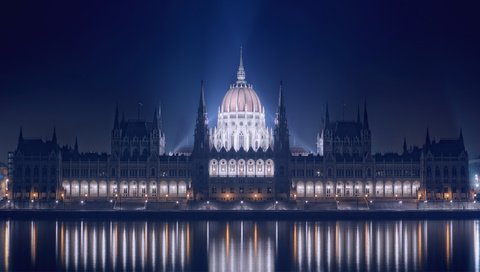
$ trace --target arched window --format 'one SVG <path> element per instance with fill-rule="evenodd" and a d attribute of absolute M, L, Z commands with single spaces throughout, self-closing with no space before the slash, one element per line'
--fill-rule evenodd
<path fill-rule="evenodd" d="M 449 173 L 448 168 L 446 165 L 444 168 L 443 175 L 445 178 L 449 176 Z"/>
<path fill-rule="evenodd" d="M 239 137 L 239 147 L 244 147 L 244 137 L 243 132 L 240 132 Z"/>
<path fill-rule="evenodd" d="M 463 165 L 461 168 L 461 174 L 460 172 L 461 176 L 461 177 L 465 177 L 466 175 L 465 167 Z"/>
<path fill-rule="evenodd" d="M 427 169 L 427 177 L 432 177 L 432 171 L 430 166 L 428 166 Z"/>
<path fill-rule="evenodd" d="M 435 175 L 436 177 L 440 177 L 440 170 L 438 166 L 436 166 L 435 171 Z"/>

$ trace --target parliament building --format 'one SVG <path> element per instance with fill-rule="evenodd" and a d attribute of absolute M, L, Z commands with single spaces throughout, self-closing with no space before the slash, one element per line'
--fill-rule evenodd
<path fill-rule="evenodd" d="M 428 129 L 423 146 L 408 148 L 405 140 L 402 153 L 371 153 L 372 134 L 370 129 L 366 105 L 357 112 L 356 120 L 346 121 L 331 121 L 327 104 L 326 111 L 316 113 L 324 115 L 324 123 L 317 137 L 317 153 L 297 152 L 290 144 L 285 99 L 280 85 L 274 127 L 266 127 L 265 110 L 252 84 L 247 83 L 241 54 L 235 83 L 230 85 L 218 110 L 217 123 L 212 126 L 208 123 L 203 83 L 201 87 L 194 136 L 194 146 L 189 151 L 173 154 L 166 153 L 165 146 L 167 138 L 162 126 L 162 114 L 159 107 L 150 120 L 126 119 L 123 114 L 120 118 L 118 105 L 115 112 L 111 134 L 111 153 L 88 153 L 80 151 L 76 141 L 74 147 L 58 145 L 55 129 L 50 140 L 24 138 L 21 130 L 19 135 L 17 148 L 13 153 L 13 178 L 10 184 L 11 198 L 27 200 L 62 200 L 67 201 L 123 199 L 134 201 L 176 201 L 212 200 L 229 202 L 236 201 L 324 201 L 336 199 L 353 199 L 361 197 L 388 199 L 436 200 L 443 201 L 472 199 L 473 195 L 468 178 L 468 154 L 465 148 L 462 134 L 450 139 L 431 140 Z"/>

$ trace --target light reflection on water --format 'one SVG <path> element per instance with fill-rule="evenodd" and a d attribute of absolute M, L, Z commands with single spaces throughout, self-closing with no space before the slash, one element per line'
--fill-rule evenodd
<path fill-rule="evenodd" d="M 152 221 L 15 221 L 0 221 L 0 270 L 99 270 L 157 270 L 262 271 L 289 270 L 342 270 L 390 271 L 419 270 L 480 270 L 480 224 L 479 220 L 449 221 L 305 221 L 298 222 L 290 221 L 174 221 L 168 222 Z"/>

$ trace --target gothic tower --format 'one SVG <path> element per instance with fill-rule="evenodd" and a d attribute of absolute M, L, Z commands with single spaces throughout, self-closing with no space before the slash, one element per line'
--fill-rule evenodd
<path fill-rule="evenodd" d="M 277 199 L 288 199 L 290 195 L 289 186 L 289 176 L 288 163 L 291 155 L 289 141 L 289 132 L 286 114 L 286 108 L 283 93 L 282 87 L 282 83 L 280 83 L 279 95 L 279 99 L 275 122 L 274 135 L 274 141 L 275 171 L 276 191 L 275 189 Z"/>
<path fill-rule="evenodd" d="M 202 80 L 201 87 L 200 96 L 194 135 L 194 145 L 192 155 L 192 180 L 194 191 L 194 198 L 198 200 L 208 197 L 208 163 L 210 147 L 209 144 L 209 136 L 208 121 L 204 95 L 204 85 Z"/>

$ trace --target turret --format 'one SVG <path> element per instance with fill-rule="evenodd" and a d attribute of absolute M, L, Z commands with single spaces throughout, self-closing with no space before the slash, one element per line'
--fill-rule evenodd
<path fill-rule="evenodd" d="M 403 153 L 406 154 L 408 150 L 407 149 L 406 137 L 404 137 L 403 146 Z"/>
<path fill-rule="evenodd" d="M 118 129 L 119 127 L 119 118 L 118 114 L 119 116 L 118 108 L 118 104 L 117 102 L 115 113 L 114 125 L 114 129 Z"/>
<path fill-rule="evenodd" d="M 237 73 L 237 84 L 244 84 L 246 83 L 245 79 L 246 79 L 244 66 L 243 65 L 243 59 L 242 46 L 240 49 L 240 56 L 239 67 Z"/>
<path fill-rule="evenodd" d="M 363 125 L 365 129 L 369 129 L 368 116 L 367 109 L 366 100 L 364 103 L 364 116 Z"/>
<path fill-rule="evenodd" d="M 56 130 L 54 127 L 52 138 L 52 140 L 51 140 L 53 144 L 57 144 L 57 141 Z"/>

